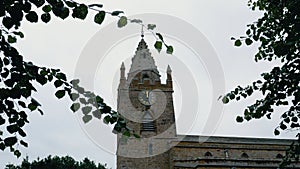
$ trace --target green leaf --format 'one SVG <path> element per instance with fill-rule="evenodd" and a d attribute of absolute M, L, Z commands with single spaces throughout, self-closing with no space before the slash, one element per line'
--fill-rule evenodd
<path fill-rule="evenodd" d="M 250 45 L 254 42 L 249 38 L 248 37 L 245 41 L 246 43 L 246 45 Z"/>
<path fill-rule="evenodd" d="M 62 80 L 66 81 L 66 75 L 63 73 L 57 73 L 56 76 L 57 78 Z"/>
<path fill-rule="evenodd" d="M 42 10 L 47 13 L 49 13 L 52 9 L 50 5 L 46 5 L 44 6 L 43 6 Z"/>
<path fill-rule="evenodd" d="M 34 23 L 38 22 L 38 16 L 36 12 L 34 11 L 30 11 L 29 13 L 25 15 L 25 18 L 30 22 Z"/>
<path fill-rule="evenodd" d="M 172 54 L 173 52 L 173 47 L 171 46 L 167 46 L 167 52 L 166 50 L 167 54 Z"/>
<path fill-rule="evenodd" d="M 79 94 L 75 93 L 72 93 L 69 95 L 71 100 L 74 101 L 78 99 L 79 98 Z"/>
<path fill-rule="evenodd" d="M 70 12 L 69 13 L 69 9 L 64 7 L 62 8 L 53 8 L 53 12 L 54 14 L 62 19 L 64 19 L 68 17 Z"/>
<path fill-rule="evenodd" d="M 9 35 L 8 36 L 8 42 L 11 43 L 15 43 L 17 41 L 16 37 Z"/>
<path fill-rule="evenodd" d="M 82 108 L 83 115 L 84 113 L 85 115 L 91 112 L 92 108 L 91 106 L 86 106 Z"/>
<path fill-rule="evenodd" d="M 226 104 L 230 101 L 229 100 L 227 96 L 225 96 L 222 98 L 222 102 L 225 104 Z"/>
<path fill-rule="evenodd" d="M 82 121 L 83 119 L 84 123 L 88 123 L 91 119 L 92 121 L 92 116 L 90 115 L 84 115 L 82 118 Z"/>
<path fill-rule="evenodd" d="M 117 24 L 119 28 L 123 27 L 127 25 L 127 17 L 123 16 L 119 19 L 119 20 Z"/>
<path fill-rule="evenodd" d="M 37 107 L 38 106 L 32 103 L 31 102 L 28 106 L 28 110 L 29 109 L 32 111 L 36 110 Z"/>
<path fill-rule="evenodd" d="M 73 103 L 70 108 L 73 112 L 79 111 L 78 110 L 80 107 L 80 103 Z"/>
<path fill-rule="evenodd" d="M 18 131 L 19 127 L 17 124 L 14 124 L 7 126 L 7 131 L 11 134 L 12 134 Z"/>
<path fill-rule="evenodd" d="M 73 86 L 77 86 L 79 83 L 80 82 L 79 79 L 73 79 L 75 80 L 71 80 L 70 82 Z"/>
<path fill-rule="evenodd" d="M 106 14 L 105 11 L 100 11 L 95 15 L 94 20 L 94 22 L 98 24 L 102 24 L 103 20 L 104 22 L 105 14 Z"/>
<path fill-rule="evenodd" d="M 12 146 L 17 143 L 17 138 L 15 137 L 7 137 L 9 138 L 5 138 L 4 141 L 5 145 L 8 146 Z"/>
<path fill-rule="evenodd" d="M 55 96 L 59 99 L 60 99 L 65 96 L 65 90 L 58 90 L 55 94 Z"/>
<path fill-rule="evenodd" d="M 27 143 L 22 140 L 21 139 L 20 144 L 24 146 L 24 147 L 28 147 L 28 143 Z"/>
<path fill-rule="evenodd" d="M 85 19 L 88 13 L 88 7 L 84 4 L 80 4 L 80 5 L 75 7 L 73 10 L 72 16 L 75 18 L 78 18 L 83 20 L 84 19 Z"/>
<path fill-rule="evenodd" d="M 239 39 L 235 41 L 234 45 L 238 47 L 241 46 L 242 43 L 241 40 L 240 41 Z"/>
<path fill-rule="evenodd" d="M 82 104 L 88 104 L 88 103 L 85 98 L 81 98 L 79 99 Z"/>
<path fill-rule="evenodd" d="M 13 31 L 15 32 L 11 32 L 16 35 L 17 35 L 21 38 L 24 38 L 24 34 L 20 31 L 16 32 L 18 31 Z M 0 33 L 0 35 L 1 35 L 1 34 Z"/>
<path fill-rule="evenodd" d="M 281 123 L 279 127 L 283 130 L 287 129 L 287 126 L 285 124 Z"/>
<path fill-rule="evenodd" d="M 274 131 L 274 135 L 276 135 L 276 136 L 280 134 L 279 130 L 275 129 Z"/>
<path fill-rule="evenodd" d="M 159 52 L 161 51 L 162 47 L 162 42 L 160 41 L 156 41 L 154 45 L 155 49 Z"/>
<path fill-rule="evenodd" d="M 117 16 L 122 13 L 125 13 L 122 11 L 114 11 L 110 14 L 113 16 Z M 125 25 L 124 24 L 124 26 L 125 26 Z"/>
<path fill-rule="evenodd" d="M 14 22 L 12 18 L 8 17 L 4 17 L 2 21 L 3 25 L 8 29 L 12 28 L 14 24 Z"/>
<path fill-rule="evenodd" d="M 95 7 L 102 8 L 104 6 L 101 4 L 91 4 L 87 6 L 90 7 Z"/>
<path fill-rule="evenodd" d="M 243 117 L 239 116 L 237 116 L 236 119 L 237 122 L 239 123 L 243 122 Z"/>
<path fill-rule="evenodd" d="M 14 153 L 14 155 L 18 158 L 21 156 L 21 152 L 19 150 L 15 150 Z"/>
<path fill-rule="evenodd" d="M 60 87 L 63 83 L 64 82 L 60 80 L 56 80 L 54 83 L 54 84 L 56 88 Z"/>
<path fill-rule="evenodd" d="M 76 7 L 76 2 L 72 1 L 65 1 L 65 3 L 66 3 L 68 7 L 72 8 Z"/>
<path fill-rule="evenodd" d="M 148 30 L 154 30 L 156 27 L 156 25 L 154 24 L 148 24 L 147 27 Z"/>
<path fill-rule="evenodd" d="M 99 103 L 103 103 L 103 99 L 99 96 L 96 96 L 96 102 Z"/>
<path fill-rule="evenodd" d="M 101 119 L 101 115 L 102 115 L 100 110 L 94 110 L 92 113 L 95 118 Z"/>
<path fill-rule="evenodd" d="M 142 23 L 142 20 L 138 19 L 133 19 L 129 22 L 134 23 Z"/>
<path fill-rule="evenodd" d="M 111 118 L 108 114 L 107 116 L 104 117 L 103 121 L 106 125 L 107 124 L 110 122 Z"/>

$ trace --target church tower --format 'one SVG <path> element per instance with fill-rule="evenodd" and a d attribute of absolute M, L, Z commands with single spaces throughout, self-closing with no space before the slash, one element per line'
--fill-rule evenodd
<path fill-rule="evenodd" d="M 120 134 L 118 136 L 117 161 L 117 168 L 120 169 L 160 169 L 171 168 L 170 159 L 170 155 L 171 141 L 176 137 L 175 114 L 174 116 L 173 96 L 172 73 L 170 66 L 166 67 L 167 78 L 165 83 L 161 83 L 161 76 L 145 41 L 142 36 L 132 61 L 131 66 L 126 78 L 124 62 L 122 64 L 120 70 L 120 81 L 118 89 L 118 111 L 126 120 L 127 126 L 131 129 L 142 138 L 127 137 Z"/>

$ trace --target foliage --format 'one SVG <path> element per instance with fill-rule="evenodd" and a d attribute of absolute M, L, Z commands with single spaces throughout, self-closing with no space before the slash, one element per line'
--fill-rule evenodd
<path fill-rule="evenodd" d="M 27 20 L 32 23 L 36 23 L 40 21 L 46 23 L 50 22 L 52 17 L 64 19 L 71 17 L 77 19 L 85 19 L 89 12 L 94 12 L 94 22 L 97 24 L 102 24 L 106 16 L 109 15 L 119 18 L 118 26 L 122 27 L 129 23 L 137 24 L 151 32 L 155 35 L 158 42 L 163 42 L 166 47 L 167 53 L 172 53 L 174 48 L 165 44 L 160 33 L 154 33 L 153 31 L 156 26 L 152 24 L 144 25 L 140 19 L 129 19 L 125 16 L 123 11 L 117 11 L 109 12 L 102 9 L 103 4 L 92 4 L 88 5 L 70 0 L 2 0 L 0 3 L 0 20 L 2 23 L 0 31 L 0 103 L 0 126 L 5 127 L 0 129 L 0 150 L 4 151 L 7 147 L 19 158 L 21 154 L 16 147 L 20 144 L 26 147 L 29 145 L 24 140 L 26 133 L 23 128 L 28 121 L 28 112 L 34 111 L 38 111 L 43 114 L 40 104 L 37 99 L 32 96 L 33 92 L 37 92 L 36 85 L 53 84 L 57 89 L 55 96 L 59 99 L 67 96 L 74 102 L 69 108 L 74 112 L 81 110 L 83 114 L 82 120 L 86 123 L 94 118 L 99 119 L 104 115 L 103 121 L 107 124 L 114 124 L 114 131 L 121 132 L 130 136 L 132 132 L 126 125 L 125 120 L 115 111 L 105 104 L 103 99 L 99 96 L 90 91 L 87 91 L 79 85 L 79 80 L 74 80 L 68 81 L 66 76 L 61 70 L 45 67 L 38 66 L 31 62 L 26 61 L 14 46 L 18 38 L 24 38 L 24 33 L 20 29 L 23 21 Z M 162 46 L 160 44 L 159 49 L 155 46 L 160 52 Z"/>
<path fill-rule="evenodd" d="M 265 116 L 270 119 L 273 112 L 276 107 L 287 107 L 286 111 L 282 112 L 281 116 L 282 120 L 279 125 L 274 131 L 274 135 L 279 135 L 280 131 L 291 129 L 299 129 L 300 105 L 300 88 L 299 84 L 300 78 L 300 59 L 299 55 L 300 39 L 300 12 L 299 8 L 300 4 L 300 0 L 249 0 L 248 3 L 252 10 L 259 10 L 263 12 L 263 16 L 253 23 L 248 25 L 248 28 L 245 35 L 237 39 L 233 38 L 235 46 L 240 46 L 244 43 L 249 46 L 254 42 L 259 42 L 260 45 L 257 53 L 255 56 L 255 61 L 265 61 L 274 62 L 279 61 L 281 64 L 272 68 L 271 72 L 261 73 L 262 78 L 245 87 L 238 86 L 232 91 L 225 95 L 222 100 L 224 104 L 232 100 L 236 100 L 238 101 L 242 98 L 247 98 L 256 92 L 261 94 L 262 98 L 256 100 L 256 102 L 248 106 L 244 111 L 244 115 L 236 118 L 237 122 L 243 122 L 243 120 L 259 119 Z M 294 152 L 299 153 L 299 151 L 292 151 Z"/>
<path fill-rule="evenodd" d="M 73 158 L 68 156 L 63 157 L 53 156 L 55 157 L 49 156 L 48 157 L 41 160 L 39 159 L 29 162 L 28 157 L 27 157 L 22 161 L 21 165 L 18 165 L 16 166 L 12 164 L 8 164 L 5 169 L 106 169 L 106 165 L 105 165 L 99 164 L 101 163 L 96 164 L 92 161 L 87 158 L 86 158 L 82 161 L 79 162 L 74 160 Z"/>

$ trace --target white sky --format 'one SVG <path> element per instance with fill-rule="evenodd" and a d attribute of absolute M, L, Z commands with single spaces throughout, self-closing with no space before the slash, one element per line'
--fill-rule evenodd
<path fill-rule="evenodd" d="M 69 19 L 62 21 L 55 19 L 49 24 L 24 24 L 23 28 L 26 39 L 19 41 L 18 47 L 27 60 L 31 60 L 39 65 L 59 68 L 68 74 L 70 79 L 79 71 L 82 78 L 92 78 L 92 83 L 86 85 L 101 95 L 112 107 L 116 107 L 116 88 L 118 84 L 118 73 L 121 62 L 125 61 L 127 70 L 140 38 L 138 36 L 141 27 L 135 26 L 129 26 L 136 33 L 115 41 L 108 39 L 102 38 L 104 31 L 115 18 L 107 18 L 102 26 L 93 25 L 93 18 L 89 17 L 86 21 L 76 21 Z M 270 70 L 272 65 L 265 63 L 255 63 L 253 57 L 256 51 L 256 47 L 247 47 L 235 48 L 229 37 L 243 35 L 247 24 L 255 20 L 260 15 L 249 10 L 247 6 L 247 0 L 231 0 L 227 1 L 213 0 L 208 1 L 200 0 L 181 1 L 177 0 L 169 1 L 153 0 L 149 1 L 141 0 L 122 1 L 110 0 L 102 0 L 106 10 L 124 10 L 127 16 L 138 15 L 150 15 L 150 13 L 171 15 L 190 24 L 185 28 L 193 26 L 203 35 L 205 43 L 213 49 L 222 67 L 209 67 L 209 69 L 223 69 L 225 81 L 225 90 L 229 91 L 238 85 L 245 85 L 258 78 L 262 72 Z M 172 67 L 175 80 L 175 103 L 178 134 L 206 134 L 220 136 L 260 137 L 277 138 L 273 136 L 273 130 L 277 125 L 279 120 L 278 116 L 274 116 L 272 121 L 264 119 L 241 124 L 235 122 L 236 114 L 242 114 L 244 108 L 247 104 L 252 103 L 254 99 L 230 104 L 224 107 L 220 122 L 216 122 L 210 132 L 202 132 L 212 105 L 217 104 L 212 98 L 213 89 L 211 75 L 207 70 L 204 58 L 206 47 L 197 55 L 188 47 L 192 44 L 181 42 L 172 32 L 177 32 L 180 25 L 175 25 L 166 21 L 170 30 L 165 31 L 167 41 L 175 47 L 174 57 L 158 54 L 152 47 L 154 38 L 147 34 L 145 38 L 151 51 L 162 74 L 168 63 Z M 30 159 L 43 158 L 49 155 L 69 155 L 78 160 L 87 157 L 101 163 L 107 163 L 109 167 L 115 168 L 115 158 L 114 154 L 115 136 L 111 133 L 111 129 L 97 120 L 87 125 L 82 125 L 80 119 L 69 110 L 70 103 L 68 99 L 58 100 L 54 98 L 55 89 L 49 85 L 42 88 L 36 96 L 42 104 L 45 115 L 41 116 L 38 112 L 30 113 L 30 123 L 26 127 L 27 136 L 25 140 L 29 142 L 29 148 L 21 148 L 23 155 L 28 155 Z M 97 51 L 106 54 L 100 56 L 94 72 L 89 72 L 90 68 L 88 63 L 81 62 L 89 51 L 91 55 Z M 21 162 L 6 150 L 4 153 L 0 153 L 0 168 L 4 168 L 5 164 Z M 119 29 L 117 33 L 112 30 L 107 36 L 112 36 L 126 34 L 126 29 Z M 181 109 L 184 103 L 193 103 L 190 107 L 196 106 L 190 110 Z M 283 133 L 280 138 L 294 137 L 294 133 Z M 151 23 L 161 23 L 162 18 L 153 17 Z M 196 94 L 191 90 L 187 90 L 189 85 L 193 85 L 198 90 Z M 102 46 L 103 41 L 113 43 L 109 48 Z M 194 62 L 193 59 L 201 57 L 202 61 Z M 184 28 L 180 27 L 183 33 L 190 34 Z M 184 80 L 185 74 L 189 73 L 188 79 Z M 161 30 L 165 26 L 162 22 Z M 192 120 L 192 125 L 188 125 Z M 156 26 L 160 29 L 160 25 Z"/>

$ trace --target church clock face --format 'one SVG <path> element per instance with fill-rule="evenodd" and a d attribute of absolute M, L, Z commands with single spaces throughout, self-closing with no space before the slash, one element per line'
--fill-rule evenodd
<path fill-rule="evenodd" d="M 140 92 L 138 98 L 139 101 L 144 105 L 150 106 L 150 105 L 154 104 L 156 99 L 155 95 L 153 91 L 145 90 L 144 90 Z"/>

